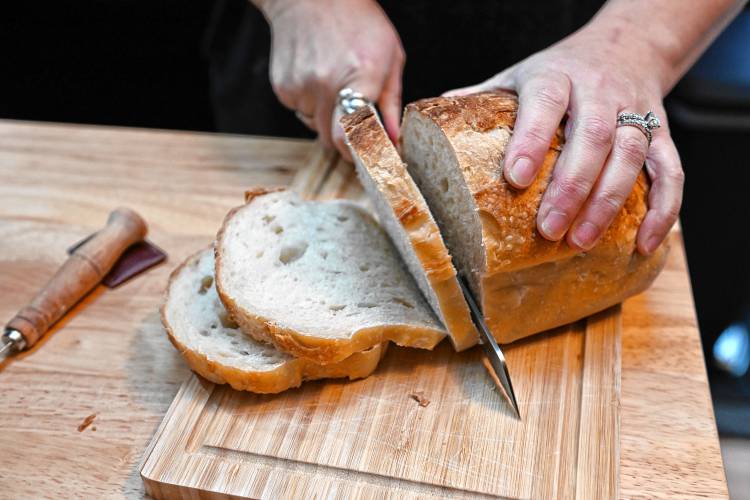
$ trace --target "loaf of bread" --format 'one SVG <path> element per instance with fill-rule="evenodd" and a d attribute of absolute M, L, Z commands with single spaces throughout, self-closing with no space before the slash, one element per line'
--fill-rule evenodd
<path fill-rule="evenodd" d="M 164 303 L 161 309 L 162 320 L 171 341 L 195 372 L 214 383 L 222 384 L 227 383 L 235 389 L 263 393 L 277 393 L 300 385 L 303 381 L 325 378 L 347 377 L 353 379 L 365 377 L 374 371 L 386 349 L 388 343 L 378 344 L 367 350 L 352 355 L 339 363 L 320 365 L 278 351 L 272 345 L 259 342 L 244 334 L 227 313 L 220 301 L 214 285 L 214 255 L 212 247 L 190 257 L 173 272 L 170 278 Z"/>
<path fill-rule="evenodd" d="M 456 267 L 466 275 L 495 337 L 503 344 L 577 320 L 611 306 L 646 288 L 663 267 L 668 250 L 666 243 L 648 257 L 636 253 L 636 234 L 647 210 L 649 181 L 642 172 L 623 208 L 595 248 L 582 253 L 561 242 L 546 241 L 536 230 L 537 210 L 564 141 L 559 129 L 535 183 L 521 191 L 507 184 L 502 173 L 504 151 L 512 134 L 517 106 L 516 96 L 505 93 L 485 93 L 468 96 L 426 99 L 406 106 L 401 137 L 402 160 L 371 107 L 363 109 L 341 120 L 360 177 L 385 230 L 363 209 L 350 201 L 303 201 L 294 192 L 259 188 L 246 193 L 246 204 L 229 212 L 218 234 L 214 252 L 203 250 L 173 272 L 161 317 L 171 340 L 195 371 L 212 381 L 255 392 L 272 393 L 300 385 L 303 380 L 330 377 L 364 378 L 376 368 L 389 340 L 405 346 L 431 349 L 449 333 L 457 351 L 475 344 L 478 339 L 456 277 Z"/>
<path fill-rule="evenodd" d="M 564 241 L 554 242 L 544 239 L 536 230 L 537 211 L 563 143 L 563 133 L 560 129 L 546 156 L 540 174 L 529 188 L 519 191 L 506 183 L 501 169 L 505 148 L 512 134 L 517 107 L 516 97 L 506 93 L 484 93 L 466 96 L 424 99 L 407 106 L 402 126 L 401 147 L 403 158 L 432 211 L 459 270 L 467 274 L 473 291 L 479 299 L 486 320 L 498 342 L 505 343 L 577 320 L 608 307 L 647 288 L 662 268 L 668 251 L 666 243 L 646 258 L 636 252 L 636 234 L 647 210 L 649 183 L 645 173 L 641 173 L 624 207 L 595 248 L 585 254 L 574 250 Z"/>
<path fill-rule="evenodd" d="M 446 327 L 456 350 L 461 351 L 478 343 L 478 335 L 472 322 L 469 309 L 463 297 L 452 261 L 439 230 L 422 195 L 409 174 L 396 149 L 388 137 L 374 109 L 368 106 L 342 118 L 341 123 L 360 179 L 375 208 L 381 224 L 388 233 L 430 305 Z"/>
<path fill-rule="evenodd" d="M 426 302 L 386 234 L 366 211 L 352 202 L 337 200 L 325 202 L 304 201 L 291 191 L 270 192 L 260 189 L 247 193 L 247 204 L 231 211 L 218 234 L 216 244 L 216 279 L 218 293 L 224 305 L 243 330 L 260 342 L 271 342 L 281 351 L 322 364 L 337 363 L 354 354 L 389 340 L 404 346 L 432 349 L 447 333 Z"/>

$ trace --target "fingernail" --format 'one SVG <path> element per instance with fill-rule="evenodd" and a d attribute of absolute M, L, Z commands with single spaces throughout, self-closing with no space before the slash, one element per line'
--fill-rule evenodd
<path fill-rule="evenodd" d="M 530 159 L 525 157 L 518 157 L 513 163 L 509 172 L 510 177 L 514 184 L 525 187 L 531 184 L 533 180 L 534 172 L 533 165 Z"/>
<path fill-rule="evenodd" d="M 599 230 L 593 223 L 587 222 L 583 222 L 575 228 L 572 237 L 574 244 L 578 247 L 587 250 L 594 246 L 599 236 Z"/>
<path fill-rule="evenodd" d="M 568 218 L 564 213 L 554 210 L 550 210 L 549 212 L 542 222 L 540 229 L 544 236 L 553 240 L 560 240 L 568 227 Z"/>

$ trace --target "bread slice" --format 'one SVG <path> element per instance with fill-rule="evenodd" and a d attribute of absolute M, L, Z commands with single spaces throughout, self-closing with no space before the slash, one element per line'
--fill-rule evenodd
<path fill-rule="evenodd" d="M 217 288 L 223 304 L 244 330 L 258 340 L 270 342 L 285 352 L 323 364 L 336 363 L 355 353 L 389 340 L 405 346 L 432 349 L 447 333 L 425 301 L 388 238 L 377 223 L 365 210 L 351 202 L 339 200 L 325 202 L 303 201 L 292 191 L 270 192 L 260 189 L 247 193 L 247 204 L 230 211 L 217 237 L 216 248 Z"/>
<path fill-rule="evenodd" d="M 377 115 L 370 105 L 352 114 L 343 116 L 341 122 L 360 180 L 373 203 L 381 224 L 388 233 L 428 302 L 446 327 L 456 350 L 461 351 L 478 343 L 478 334 L 471 319 L 469 308 L 464 299 L 451 258 L 425 200 L 409 174 L 396 149 L 388 137 Z"/>
<path fill-rule="evenodd" d="M 488 325 L 499 342 L 508 342 L 576 320 L 606 308 L 648 287 L 664 265 L 669 247 L 663 245 L 648 258 L 636 252 L 637 230 L 647 211 L 648 179 L 642 171 L 624 207 L 596 247 L 587 253 L 580 253 L 563 242 L 550 242 L 536 231 L 537 211 L 563 143 L 563 133 L 560 129 L 546 156 L 542 169 L 535 182 L 526 190 L 516 190 L 505 181 L 501 169 L 505 148 L 512 134 L 517 107 L 516 96 L 506 93 L 483 93 L 460 97 L 441 97 L 422 100 L 407 106 L 401 133 L 401 151 L 411 173 L 430 206 L 458 268 L 468 273 L 472 289 L 479 299 Z"/>
<path fill-rule="evenodd" d="M 378 344 L 367 350 L 352 355 L 339 363 L 320 365 L 278 351 L 271 345 L 259 342 L 242 333 L 237 324 L 232 320 L 219 300 L 214 284 L 214 253 L 212 247 L 191 256 L 172 273 L 161 315 L 170 340 L 195 372 L 215 383 L 222 384 L 227 383 L 235 389 L 263 393 L 277 393 L 293 387 L 297 387 L 305 380 L 345 377 L 352 379 L 366 377 L 374 371 L 386 349 L 388 343 Z"/>

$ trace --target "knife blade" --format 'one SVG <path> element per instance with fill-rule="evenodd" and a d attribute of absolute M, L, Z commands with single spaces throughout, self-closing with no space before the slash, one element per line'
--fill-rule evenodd
<path fill-rule="evenodd" d="M 486 361 L 485 365 L 496 384 L 503 389 L 504 395 L 514 410 L 520 421 L 521 417 L 504 354 L 498 345 L 494 337 L 488 327 L 464 276 L 460 274 L 459 281 L 462 291 L 470 309 L 472 319 L 479 333 L 483 350 L 486 357 Z"/>
<path fill-rule="evenodd" d="M 520 413 L 505 359 L 504 355 L 486 324 L 482 313 L 464 277 L 459 274 L 459 280 L 463 294 L 469 306 L 473 322 L 480 335 L 482 348 L 485 354 L 485 366 L 496 385 L 502 389 L 506 398 L 514 410 L 517 418 L 521 419 Z M 337 110 L 343 114 L 351 114 L 363 107 L 370 107 L 373 113 L 382 124 L 380 115 L 376 107 L 363 95 L 346 88 L 339 92 Z"/>

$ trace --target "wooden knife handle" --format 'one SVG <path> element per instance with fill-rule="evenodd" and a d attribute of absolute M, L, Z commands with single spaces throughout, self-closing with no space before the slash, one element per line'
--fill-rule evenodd
<path fill-rule="evenodd" d="M 147 226 L 144 220 L 133 210 L 121 207 L 111 212 L 105 227 L 99 231 L 87 242 L 75 250 L 52 278 L 30 303 L 19 311 L 15 317 L 8 323 L 6 328 L 16 330 L 21 333 L 28 347 L 34 345 L 45 332 L 103 279 L 125 250 L 131 245 L 144 239 L 147 232 Z"/>

